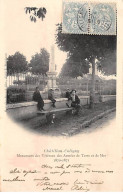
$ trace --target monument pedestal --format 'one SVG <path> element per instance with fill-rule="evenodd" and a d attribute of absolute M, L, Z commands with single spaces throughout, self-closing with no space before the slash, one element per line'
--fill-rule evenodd
<path fill-rule="evenodd" d="M 49 67 L 49 71 L 47 73 L 48 78 L 47 81 L 47 85 L 44 90 L 45 92 L 52 88 L 53 89 L 56 96 L 59 95 L 60 97 L 61 92 L 56 83 L 56 75 L 57 75 L 54 59 L 54 47 L 52 44 L 50 58 Z"/>
<path fill-rule="evenodd" d="M 54 72 L 47 72 L 48 80 L 47 86 L 49 90 L 50 89 L 52 88 L 53 89 L 58 89 L 58 86 L 56 84 L 56 74 L 58 73 Z"/>

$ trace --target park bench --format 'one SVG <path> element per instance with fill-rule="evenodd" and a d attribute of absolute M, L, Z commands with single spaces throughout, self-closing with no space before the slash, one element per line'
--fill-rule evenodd
<path fill-rule="evenodd" d="M 65 112 L 66 111 L 68 113 L 72 113 L 72 109 L 73 110 L 75 109 L 73 107 L 67 108 L 68 107 L 64 108 L 54 108 L 49 110 L 43 111 L 37 111 L 37 114 L 40 115 L 46 115 L 47 122 L 50 123 L 54 123 L 55 115 L 55 113 L 61 112 Z"/>

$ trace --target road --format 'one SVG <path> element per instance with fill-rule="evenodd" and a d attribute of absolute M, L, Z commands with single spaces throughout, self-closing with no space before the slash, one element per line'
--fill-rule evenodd
<path fill-rule="evenodd" d="M 88 108 L 88 106 L 82 107 L 82 108 L 79 113 L 79 115 L 74 115 L 66 113 L 60 113 L 56 114 L 56 116 L 54 120 L 54 124 L 48 123 L 47 123 L 45 115 L 41 116 L 37 116 L 27 119 L 18 121 L 22 126 L 33 133 L 37 133 L 39 135 L 60 136 L 72 136 L 72 135 L 81 133 L 85 132 L 90 132 L 96 130 L 100 127 L 101 128 L 103 128 L 103 126 L 107 125 L 110 120 L 112 121 L 115 116 L 115 112 L 105 116 L 101 119 L 100 119 L 96 122 L 92 124 L 87 128 L 85 128 L 81 129 L 82 124 L 85 122 L 90 120 L 100 114 L 115 107 L 115 102 L 113 101 L 109 101 L 111 102 L 106 102 L 98 104 L 95 105 L 95 109 L 93 110 Z"/>
<path fill-rule="evenodd" d="M 25 127 L 34 133 L 45 135 L 54 136 L 72 136 L 76 134 L 85 133 L 91 133 L 91 132 L 103 129 L 108 125 L 113 122 L 115 122 L 115 112 L 113 112 L 109 114 L 100 119 L 93 123 L 88 127 L 80 129 L 80 127 L 83 122 L 83 118 L 85 118 L 84 121 L 86 120 L 86 117 L 79 117 L 81 118 L 73 117 L 68 117 L 66 120 L 64 119 L 53 124 L 48 124 L 50 125 L 44 124 L 42 127 L 42 122 L 40 121 L 40 117 L 38 117 L 28 121 L 25 121 L 24 126 Z"/>
<path fill-rule="evenodd" d="M 84 130 L 81 129 L 82 132 L 89 132 L 87 133 L 91 132 L 90 133 L 94 131 L 101 130 L 102 128 L 102 130 L 110 126 L 113 126 L 116 122 L 116 112 L 111 112 L 111 113 L 102 118 L 97 120 L 97 121 L 93 123 L 88 127 L 83 129 Z"/>

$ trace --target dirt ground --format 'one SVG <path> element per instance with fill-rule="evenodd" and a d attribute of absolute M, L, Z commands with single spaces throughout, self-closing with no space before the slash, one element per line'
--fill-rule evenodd
<path fill-rule="evenodd" d="M 108 114 L 103 117 L 104 118 L 99 119 L 95 122 L 88 126 L 87 128 L 81 129 L 80 133 L 92 133 L 93 131 L 97 131 L 103 129 L 109 125 L 112 121 L 116 120 L 116 112 L 112 112 Z"/>
<path fill-rule="evenodd" d="M 59 136 L 64 135 L 69 136 L 72 132 L 76 132 L 83 122 L 87 121 L 101 113 L 116 106 L 116 102 L 114 101 L 110 101 L 108 102 L 107 102 L 95 104 L 95 106 L 94 110 L 90 109 L 89 110 L 89 106 L 83 106 L 80 111 L 78 116 L 66 113 L 66 112 L 61 113 L 57 113 L 54 122 L 54 124 L 49 124 L 47 123 L 45 115 L 44 116 L 38 115 L 37 116 L 27 120 L 28 119 L 24 120 L 18 122 L 30 131 L 34 131 L 33 132 L 42 134 L 46 135 Z"/>

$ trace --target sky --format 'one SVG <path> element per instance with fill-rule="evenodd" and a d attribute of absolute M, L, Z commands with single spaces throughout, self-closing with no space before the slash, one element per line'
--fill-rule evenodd
<path fill-rule="evenodd" d="M 62 0 L 52 0 L 50 4 L 48 0 L 15 0 L 2 0 L 2 4 L 4 16 L 4 26 L 3 24 L 4 32 L 4 36 L 5 50 L 7 54 L 8 57 L 8 55 L 12 55 L 17 51 L 18 51 L 26 56 L 27 60 L 30 61 L 32 55 L 35 55 L 35 53 L 40 52 L 41 47 L 42 48 L 46 48 L 50 54 L 51 46 L 55 44 L 56 24 L 61 23 L 62 19 Z M 24 8 L 27 7 L 32 7 L 34 6 L 39 8 L 44 6 L 47 10 L 46 19 L 45 17 L 43 21 L 38 19 L 36 23 L 30 21 L 29 14 L 25 14 Z M 58 73 L 61 69 L 61 68 L 64 63 L 67 56 L 67 53 L 63 52 L 58 49 L 57 45 L 55 45 L 55 63 L 57 66 L 57 71 Z"/>

